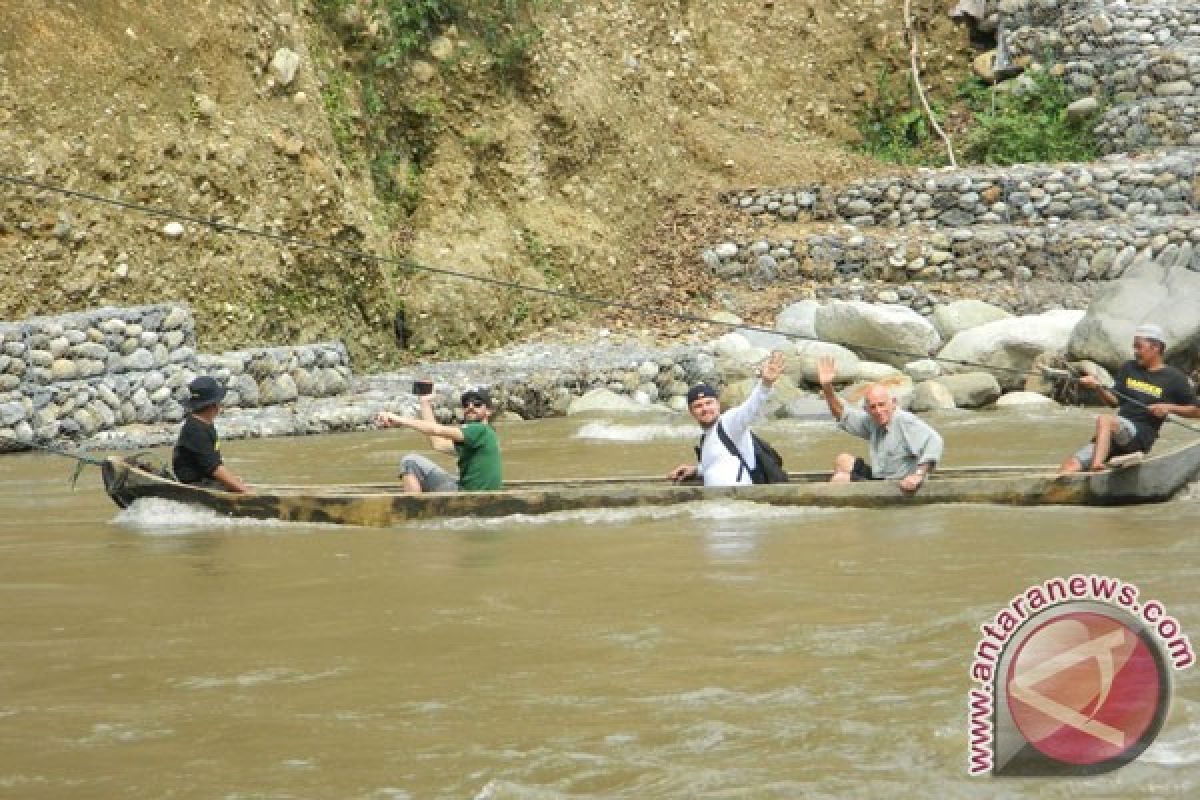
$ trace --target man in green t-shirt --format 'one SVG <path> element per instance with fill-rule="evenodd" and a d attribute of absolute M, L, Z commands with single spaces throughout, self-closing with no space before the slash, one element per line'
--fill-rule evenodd
<path fill-rule="evenodd" d="M 463 425 L 442 425 L 437 422 L 433 411 L 431 395 L 420 395 L 420 418 L 403 417 L 387 412 L 378 413 L 376 420 L 381 427 L 405 427 L 427 435 L 436 451 L 457 454 L 459 474 L 456 478 L 427 458 L 418 454 L 408 454 L 401 460 L 400 475 L 404 490 L 408 493 L 498 490 L 502 485 L 502 470 L 498 439 L 490 421 L 495 409 L 489 394 L 485 389 L 471 389 L 462 394 Z"/>

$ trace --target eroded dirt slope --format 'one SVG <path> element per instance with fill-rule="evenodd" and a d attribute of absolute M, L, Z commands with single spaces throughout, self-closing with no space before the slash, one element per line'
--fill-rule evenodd
<path fill-rule="evenodd" d="M 336 126 L 371 113 L 356 82 L 355 55 L 372 21 L 368 2 L 338 28 L 306 2 L 219 0 L 186 4 L 124 0 L 0 4 L 0 170 L 9 174 L 226 222 L 466 272 L 698 310 L 715 301 L 696 257 L 698 241 L 737 223 L 712 207 L 715 191 L 731 185 L 840 181 L 881 169 L 853 151 L 855 109 L 872 93 L 882 63 L 904 61 L 899 4 L 864 0 L 806 2 L 771 0 L 561 2 L 543 6 L 535 20 L 541 35 L 522 81 L 500 80 L 477 44 L 454 28 L 442 31 L 433 53 L 388 71 L 389 88 L 427 111 L 424 153 L 409 215 L 380 201 L 352 134 L 337 141 Z M 113 304 L 185 300 L 194 305 L 203 349 L 345 338 L 362 366 L 480 349 L 581 311 L 557 301 L 399 270 L 392 263 L 349 259 L 185 224 L 182 237 L 163 233 L 165 220 L 6 185 L 0 191 L 0 319 Z M 937 3 L 916 4 L 917 18 L 925 22 L 927 84 L 942 86 L 964 74 L 971 55 Z M 296 76 L 285 86 L 268 66 L 280 47 L 300 55 Z M 392 313 L 403 307 L 413 335 L 400 353 L 392 340 Z M 332 120 L 327 99 L 331 81 L 346 83 L 344 120 Z"/>

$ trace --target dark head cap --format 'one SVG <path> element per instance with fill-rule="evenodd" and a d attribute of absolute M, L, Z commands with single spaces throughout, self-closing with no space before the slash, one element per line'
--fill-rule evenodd
<path fill-rule="evenodd" d="M 687 405 L 690 407 L 696 400 L 703 398 L 718 398 L 718 393 L 715 388 L 707 384 L 702 383 L 694 386 L 689 390 L 686 396 Z"/>
<path fill-rule="evenodd" d="M 199 376 L 188 385 L 189 393 L 187 405 L 189 411 L 198 411 L 218 403 L 225 397 L 226 391 L 212 376 Z"/>
<path fill-rule="evenodd" d="M 490 394 L 486 389 L 478 388 L 466 390 L 461 396 L 461 405 L 464 407 L 473 401 L 484 405 L 490 409 L 494 407 Z"/>

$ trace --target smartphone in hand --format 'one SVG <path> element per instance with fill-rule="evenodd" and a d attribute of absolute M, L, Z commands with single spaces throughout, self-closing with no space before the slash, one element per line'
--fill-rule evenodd
<path fill-rule="evenodd" d="M 430 381 L 414 381 L 412 388 L 412 392 L 414 395 L 421 396 L 431 395 L 433 392 L 433 383 Z"/>

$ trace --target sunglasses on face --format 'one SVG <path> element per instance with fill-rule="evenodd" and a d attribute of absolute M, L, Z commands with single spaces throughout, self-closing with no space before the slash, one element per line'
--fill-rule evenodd
<path fill-rule="evenodd" d="M 475 400 L 464 402 L 462 408 L 467 409 L 486 408 L 486 404 L 484 402 Z"/>

